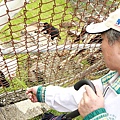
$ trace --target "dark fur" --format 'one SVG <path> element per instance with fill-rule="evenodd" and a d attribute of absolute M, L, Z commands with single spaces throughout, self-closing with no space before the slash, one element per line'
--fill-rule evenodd
<path fill-rule="evenodd" d="M 54 40 L 55 37 L 59 37 L 57 38 L 61 39 L 59 32 L 59 30 L 53 26 L 49 24 L 46 22 L 45 22 L 43 27 L 45 28 L 41 31 L 45 33 L 43 34 L 47 34 L 51 35 L 51 39 Z"/>
<path fill-rule="evenodd" d="M 7 88 L 8 87 L 10 86 L 9 82 L 5 79 L 5 76 L 1 70 L 0 72 L 0 88 L 2 86 Z"/>

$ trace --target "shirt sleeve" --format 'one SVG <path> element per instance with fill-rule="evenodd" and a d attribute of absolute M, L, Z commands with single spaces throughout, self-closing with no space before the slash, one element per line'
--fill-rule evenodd
<path fill-rule="evenodd" d="M 100 108 L 92 112 L 86 116 L 85 116 L 83 120 L 116 120 L 116 117 L 114 115 L 108 114 L 104 108 Z"/>
<path fill-rule="evenodd" d="M 58 111 L 63 112 L 70 112 L 75 110 L 78 109 L 78 105 L 83 95 L 84 90 L 85 92 L 84 86 L 79 89 L 78 91 L 74 90 L 74 87 L 68 87 L 64 88 L 59 86 L 48 86 L 46 87 L 45 98 L 45 103 L 46 103 L 52 108 Z M 102 84 L 100 79 L 97 80 L 93 81 L 92 81 L 94 85 L 98 85 L 102 91 Z"/>

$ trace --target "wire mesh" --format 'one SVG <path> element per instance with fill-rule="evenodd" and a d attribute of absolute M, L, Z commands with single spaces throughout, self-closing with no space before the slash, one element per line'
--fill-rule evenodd
<path fill-rule="evenodd" d="M 85 32 L 85 27 L 92 22 L 96 22 L 103 21 L 108 15 L 111 12 L 118 8 L 120 3 L 119 0 L 61 0 L 3 0 L 0 4 L 0 105 L 2 106 L 10 104 L 26 99 L 25 93 L 25 89 L 32 86 L 37 85 L 42 85 L 46 86 L 50 84 L 54 85 L 67 86 L 72 86 L 76 82 L 81 79 L 91 79 L 89 80 L 97 79 L 110 71 L 105 66 L 102 55 L 100 46 L 102 40 L 99 34 L 95 35 L 91 35 Z"/>

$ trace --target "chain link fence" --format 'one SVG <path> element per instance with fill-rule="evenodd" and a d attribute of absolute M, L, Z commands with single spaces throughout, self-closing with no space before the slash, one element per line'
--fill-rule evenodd
<path fill-rule="evenodd" d="M 26 88 L 36 85 L 42 85 L 46 86 L 50 84 L 54 85 L 67 86 L 72 86 L 76 82 L 82 79 L 97 79 L 110 71 L 106 68 L 102 57 L 100 45 L 102 40 L 100 34 L 92 35 L 85 32 L 85 27 L 92 22 L 99 22 L 105 20 L 108 14 L 118 8 L 120 4 L 119 0 L 55 0 L 3 0 L 0 4 L 0 105 L 3 106 L 17 102 L 26 99 L 25 92 Z"/>

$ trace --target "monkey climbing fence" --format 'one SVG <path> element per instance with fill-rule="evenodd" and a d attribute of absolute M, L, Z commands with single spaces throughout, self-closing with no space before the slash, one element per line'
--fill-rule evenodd
<path fill-rule="evenodd" d="M 50 84 L 63 86 L 71 86 L 77 81 L 81 79 L 96 79 L 102 76 L 110 70 L 105 67 L 102 57 L 100 46 L 102 40 L 99 34 L 97 35 L 91 35 L 86 33 L 85 26 L 93 22 L 103 21 L 109 13 L 113 11 L 119 7 L 119 0 L 95 0 L 97 1 L 89 0 L 84 1 L 82 0 L 3 0 L 0 4 L 0 87 L 0 105 L 3 106 L 11 104 L 26 99 L 25 93 L 25 89 L 28 87 L 41 84 L 45 86 Z"/>

